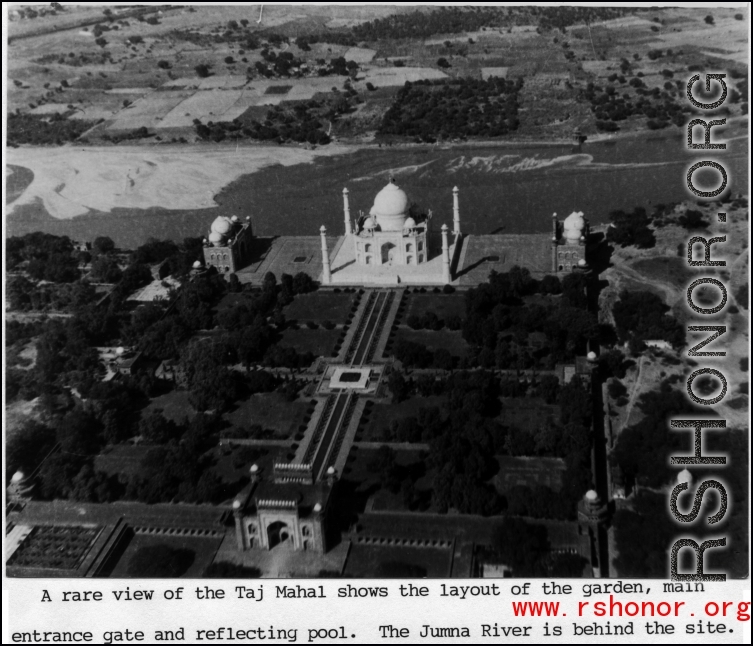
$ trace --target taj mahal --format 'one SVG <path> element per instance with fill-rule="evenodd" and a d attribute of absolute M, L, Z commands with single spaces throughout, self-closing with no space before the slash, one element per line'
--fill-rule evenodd
<path fill-rule="evenodd" d="M 214 267 L 221 273 L 236 273 L 241 282 L 259 282 L 268 271 L 276 274 L 305 272 L 322 285 L 344 286 L 447 285 L 472 285 L 486 280 L 490 270 L 507 271 L 513 266 L 526 267 L 533 276 L 556 275 L 588 270 L 589 223 L 582 212 L 573 212 L 561 221 L 556 213 L 552 215 L 551 233 L 466 235 L 461 232 L 460 190 L 456 185 L 447 194 L 448 216 L 444 222 L 430 210 L 424 213 L 411 201 L 407 192 L 392 179 L 376 194 L 368 210 L 352 208 L 348 188 L 343 188 L 343 230 L 339 236 L 322 225 L 318 235 L 273 238 L 267 251 L 255 257 L 250 217 L 242 221 L 236 216 L 218 216 L 204 239 L 204 267 Z"/>

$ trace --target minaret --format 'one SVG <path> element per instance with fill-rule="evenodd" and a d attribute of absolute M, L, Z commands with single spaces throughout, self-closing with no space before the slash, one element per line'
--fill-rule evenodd
<path fill-rule="evenodd" d="M 552 249 L 552 271 L 557 273 L 558 269 L 557 248 L 558 235 L 558 226 L 557 215 L 555 211 L 552 216 L 553 227 L 552 242 L 551 241 Z"/>
<path fill-rule="evenodd" d="M 449 249 L 448 240 L 448 228 L 446 224 L 443 224 L 441 228 L 442 242 L 442 279 L 445 284 L 449 284 L 451 282 Z"/>
<path fill-rule="evenodd" d="M 344 212 L 345 230 L 345 234 L 348 235 L 352 234 L 352 227 L 349 206 L 348 193 L 348 189 L 344 187 L 343 192 L 343 204 Z"/>
<path fill-rule="evenodd" d="M 322 284 L 331 284 L 331 276 L 330 263 L 326 238 L 326 228 L 323 224 L 320 229 L 321 242 L 322 258 L 323 269 L 322 272 Z"/>
<path fill-rule="evenodd" d="M 460 234 L 460 222 L 459 199 L 459 190 L 456 185 L 453 189 L 453 234 L 458 235 Z"/>
<path fill-rule="evenodd" d="M 232 504 L 235 528 L 237 547 L 239 551 L 245 550 L 245 544 L 243 530 L 243 505 L 241 500 L 235 499 Z"/>

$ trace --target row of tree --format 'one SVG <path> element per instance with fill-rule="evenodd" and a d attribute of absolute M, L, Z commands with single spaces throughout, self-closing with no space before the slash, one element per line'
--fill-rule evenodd
<path fill-rule="evenodd" d="M 351 30 L 354 37 L 359 40 L 370 41 L 401 39 L 424 39 L 439 34 L 453 34 L 478 31 L 490 28 L 509 28 L 516 25 L 539 25 L 540 29 L 559 29 L 563 31 L 568 26 L 619 17 L 636 9 L 590 7 L 533 7 L 442 7 L 434 10 L 395 14 L 356 25 Z"/>
<path fill-rule="evenodd" d="M 55 113 L 51 115 L 39 115 L 17 112 L 9 112 L 7 116 L 7 141 L 10 146 L 17 146 L 21 144 L 42 145 L 59 145 L 76 140 L 85 132 L 96 125 L 96 121 L 81 119 L 67 119 L 69 113 Z"/>

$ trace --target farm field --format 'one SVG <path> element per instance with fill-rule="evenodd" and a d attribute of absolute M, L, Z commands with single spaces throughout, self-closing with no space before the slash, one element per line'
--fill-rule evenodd
<path fill-rule="evenodd" d="M 224 118 L 225 113 L 233 107 L 235 103 L 239 101 L 243 95 L 242 90 L 221 90 L 208 92 L 200 91 L 185 99 L 162 117 L 159 124 L 159 128 L 173 128 L 190 126 L 194 119 L 205 119 L 218 121 L 223 120 L 229 120 Z"/>
<path fill-rule="evenodd" d="M 354 46 L 320 40 L 302 48 L 297 40 L 303 15 L 310 29 L 326 31 L 328 23 L 336 25 L 332 41 L 345 37 L 363 19 L 331 18 L 333 13 L 353 11 L 352 7 L 279 7 L 269 11 L 272 15 L 261 29 L 246 17 L 242 30 L 237 21 L 250 12 L 240 8 L 175 7 L 153 12 L 151 23 L 125 15 L 96 23 L 96 15 L 76 9 L 66 15 L 11 22 L 12 47 L 8 75 L 17 82 L 9 86 L 9 101 L 12 108 L 46 113 L 45 105 L 81 107 L 97 118 L 114 119 L 109 131 L 177 128 L 188 143 L 197 139 L 191 123 L 178 116 L 238 118 L 241 106 L 274 106 L 283 101 L 308 101 L 318 93 L 342 92 L 345 75 L 317 76 L 320 63 L 341 56 L 359 66 L 351 81 L 363 104 L 334 127 L 334 135 L 353 142 L 374 141 L 374 127 L 390 106 L 383 96 L 393 97 L 406 82 L 497 76 L 525 78 L 520 98 L 520 125 L 512 138 L 568 140 L 575 127 L 592 139 L 598 131 L 594 114 L 581 95 L 589 82 L 601 87 L 614 82 L 621 73 L 642 79 L 649 89 L 657 88 L 676 103 L 683 95 L 673 81 L 667 89 L 667 76 L 678 78 L 699 63 L 736 66 L 737 78 L 744 78 L 747 49 L 747 22 L 735 18 L 735 10 L 718 10 L 711 23 L 705 21 L 706 12 L 690 8 L 656 9 L 587 25 L 573 24 L 565 31 L 537 28 L 536 20 L 529 16 L 530 24 L 511 24 L 423 38 L 382 38 Z M 291 53 L 301 65 L 293 75 L 266 79 L 255 66 L 266 62 L 260 47 L 244 45 L 244 38 L 263 38 L 267 29 L 279 27 L 289 41 L 276 49 Z M 201 105 L 211 104 L 218 109 L 192 110 L 193 102 L 181 107 L 170 98 L 157 96 L 178 89 L 212 93 L 192 100 Z M 151 97 L 121 106 L 110 104 L 109 91 L 147 92 L 158 88 Z M 646 118 L 631 118 L 618 122 L 617 131 L 645 130 Z M 365 16 L 407 13 L 416 9 L 384 6 L 364 11 Z M 221 92 L 241 88 L 247 96 L 231 110 Z M 90 25 L 78 30 L 62 27 L 75 23 L 74 13 Z M 635 89 L 625 81 L 619 89 L 635 99 Z M 268 89 L 289 85 L 290 91 L 278 94 Z M 104 38 L 95 38 L 96 30 L 105 28 Z M 202 64 L 208 70 L 200 75 L 194 70 Z M 163 123 L 171 109 L 178 107 L 178 111 Z M 731 108 L 737 116 L 740 103 Z"/>
<path fill-rule="evenodd" d="M 133 130 L 140 127 L 153 128 L 159 125 L 162 119 L 175 107 L 191 94 L 185 91 L 178 89 L 149 94 L 129 107 L 119 112 L 109 126 L 107 130 Z"/>

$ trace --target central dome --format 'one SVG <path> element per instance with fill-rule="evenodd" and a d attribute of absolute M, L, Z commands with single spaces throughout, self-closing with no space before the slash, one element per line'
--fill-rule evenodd
<path fill-rule="evenodd" d="M 405 192 L 396 185 L 393 180 L 389 182 L 375 197 L 374 204 L 369 214 L 377 217 L 377 222 L 383 231 L 402 231 L 407 214 L 409 204 L 408 197 Z"/>

